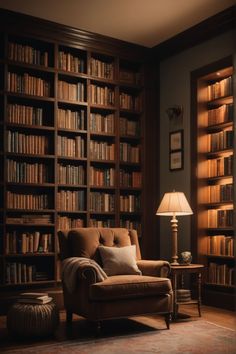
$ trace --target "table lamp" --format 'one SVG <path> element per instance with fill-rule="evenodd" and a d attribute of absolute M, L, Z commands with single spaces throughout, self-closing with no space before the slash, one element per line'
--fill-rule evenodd
<path fill-rule="evenodd" d="M 165 193 L 157 210 L 156 215 L 167 216 L 172 216 L 171 222 L 172 234 L 172 260 L 171 265 L 178 265 L 177 244 L 178 221 L 175 216 L 189 215 L 193 214 L 192 210 L 183 192 L 178 192 L 172 191 L 174 192 Z"/>

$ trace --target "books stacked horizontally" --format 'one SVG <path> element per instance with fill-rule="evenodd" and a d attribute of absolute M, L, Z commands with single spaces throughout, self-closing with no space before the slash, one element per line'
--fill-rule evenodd
<path fill-rule="evenodd" d="M 187 302 L 191 301 L 191 291 L 188 289 L 178 289 L 176 293 L 177 298 L 177 302 Z"/>
<path fill-rule="evenodd" d="M 29 293 L 22 293 L 20 294 L 18 299 L 17 302 L 28 304 L 46 304 L 52 301 L 52 297 L 49 297 L 47 293 L 27 292 Z"/>

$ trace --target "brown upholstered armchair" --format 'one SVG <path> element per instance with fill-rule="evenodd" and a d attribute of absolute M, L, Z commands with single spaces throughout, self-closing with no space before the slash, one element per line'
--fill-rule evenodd
<path fill-rule="evenodd" d="M 167 261 L 142 260 L 136 231 L 123 228 L 77 228 L 65 232 L 59 231 L 59 241 L 62 263 L 72 260 L 76 262 L 78 257 L 82 262 L 74 263 L 62 280 L 64 299 L 64 303 L 67 315 L 67 323 L 71 322 L 73 313 L 84 317 L 92 321 L 97 321 L 98 327 L 101 320 L 147 314 L 164 314 L 168 330 L 172 309 L 172 288 L 170 280 L 167 277 L 170 271 L 170 267 Z M 108 275 L 104 273 L 100 250 L 100 246 L 105 246 L 104 249 L 113 250 L 118 247 L 122 252 L 125 248 L 129 251 L 129 246 L 134 247 L 136 254 L 136 265 L 141 272 L 141 276 L 136 270 L 124 274 L 125 270 L 121 271 L 122 274 Z M 75 282 L 70 290 L 66 282 L 71 276 L 74 272 Z"/>

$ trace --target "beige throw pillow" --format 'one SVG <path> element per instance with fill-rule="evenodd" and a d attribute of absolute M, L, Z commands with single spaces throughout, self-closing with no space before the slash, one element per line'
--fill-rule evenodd
<path fill-rule="evenodd" d="M 99 246 L 99 249 L 103 265 L 103 269 L 107 275 L 123 275 L 136 274 L 141 275 L 141 271 L 138 268 L 136 262 L 136 248 L 135 244 L 130 246 L 120 247 L 113 247 Z"/>

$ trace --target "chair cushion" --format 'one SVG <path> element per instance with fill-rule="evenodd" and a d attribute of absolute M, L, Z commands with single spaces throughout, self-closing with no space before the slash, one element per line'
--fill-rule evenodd
<path fill-rule="evenodd" d="M 166 278 L 146 276 L 134 275 L 118 275 L 112 276 L 102 282 L 96 283 L 90 286 L 90 299 L 96 301 L 102 301 L 131 298 L 151 296 L 157 296 L 167 294 L 172 291 L 171 283 L 170 279 Z"/>
<path fill-rule="evenodd" d="M 99 246 L 99 251 L 102 259 L 103 269 L 107 275 L 136 274 L 141 275 L 141 272 L 137 266 L 136 261 L 136 245 L 129 245 L 131 246 L 119 247 L 113 247 Z"/>

